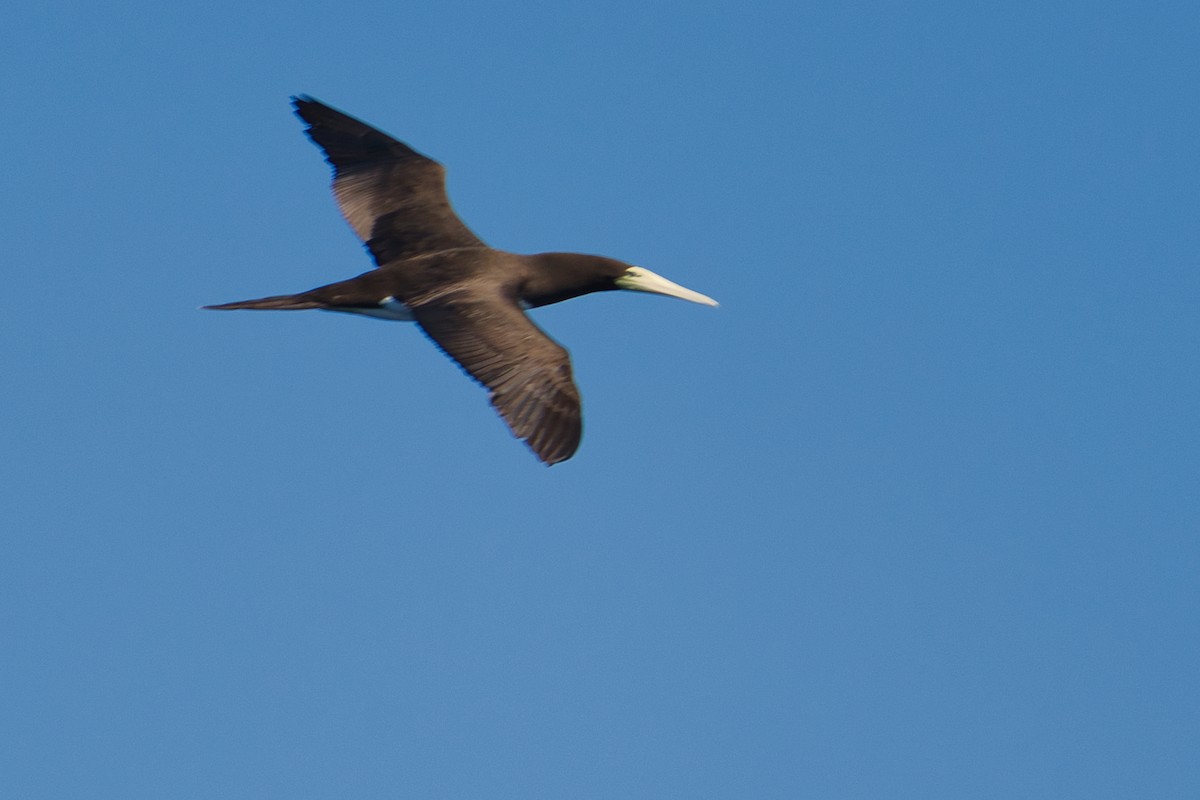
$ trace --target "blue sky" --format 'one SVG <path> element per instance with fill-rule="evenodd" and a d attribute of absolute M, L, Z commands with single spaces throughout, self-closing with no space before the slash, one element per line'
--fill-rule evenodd
<path fill-rule="evenodd" d="M 6 289 L 0 321 L 0 516 L 0 772 L 7 796 L 26 798 L 1194 798 L 1200 790 L 1200 553 L 1198 311 L 1200 14 L 1192 3 L 610 3 L 63 3 L 20 2 L 6 11 L 3 218 Z M 619 292 L 539 310 L 535 319 L 571 350 L 585 405 L 585 442 L 574 460 L 548 470 L 508 435 L 479 390 L 409 326 L 323 314 L 211 314 L 198 305 L 305 289 L 366 271 L 370 263 L 328 195 L 328 171 L 286 103 L 306 92 L 383 128 L 448 165 L 451 196 L 467 223 L 493 246 L 516 251 L 581 250 L 637 262 L 721 301 L 720 309 Z"/>

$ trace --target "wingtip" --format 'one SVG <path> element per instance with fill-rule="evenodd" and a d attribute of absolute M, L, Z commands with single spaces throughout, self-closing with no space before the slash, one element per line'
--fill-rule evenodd
<path fill-rule="evenodd" d="M 303 121 L 311 125 L 314 121 L 309 118 L 315 113 L 319 113 L 322 110 L 328 110 L 330 107 L 310 95 L 304 94 L 300 94 L 291 96 L 290 101 L 293 113 Z"/>

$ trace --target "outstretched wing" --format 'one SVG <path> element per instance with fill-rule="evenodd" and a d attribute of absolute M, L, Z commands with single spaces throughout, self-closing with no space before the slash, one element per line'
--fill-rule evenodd
<path fill-rule="evenodd" d="M 307 134 L 324 152 L 334 171 L 333 190 L 344 217 L 368 247 L 377 264 L 381 266 L 416 255 L 454 248 L 486 246 L 456 215 L 446 194 L 444 167 L 397 140 L 358 120 L 306 96 L 292 98 L 296 114 L 308 125 Z"/>
<path fill-rule="evenodd" d="M 568 353 L 538 328 L 515 303 L 498 295 L 487 299 L 463 293 L 452 293 L 412 307 L 415 319 L 426 334 L 470 375 L 489 390 L 491 402 L 516 436 L 524 441 L 547 466 L 568 459 L 577 451 L 582 435 L 581 398 L 574 383 Z"/>

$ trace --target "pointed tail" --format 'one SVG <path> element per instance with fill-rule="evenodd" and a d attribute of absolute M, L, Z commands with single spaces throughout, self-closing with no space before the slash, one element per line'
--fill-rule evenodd
<path fill-rule="evenodd" d="M 204 306 L 203 309 L 216 310 L 237 310 L 241 309 L 262 310 L 301 310 L 323 308 L 325 304 L 315 300 L 310 295 L 301 294 L 297 295 L 282 295 L 215 305 Z"/>

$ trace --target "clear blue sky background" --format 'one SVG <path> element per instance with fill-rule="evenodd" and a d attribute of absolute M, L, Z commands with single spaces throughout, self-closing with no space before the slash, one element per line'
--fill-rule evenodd
<path fill-rule="evenodd" d="M 1194 2 L 447 3 L 19 2 L 5 6 L 2 78 L 4 296 L 0 299 L 0 794 L 14 798 L 1192 798 L 1200 796 L 1200 376 L 1199 12 Z M 588 297 L 535 313 L 539 323 L 572 350 L 587 412 L 584 445 L 574 460 L 547 470 L 505 431 L 479 390 L 409 326 L 323 314 L 214 314 L 198 305 L 305 289 L 365 271 L 370 264 L 327 192 L 328 171 L 286 104 L 304 91 L 380 126 L 447 164 L 456 208 L 484 239 L 501 249 L 594 251 L 644 265 L 723 302 L 719 310 L 630 293 Z"/>

